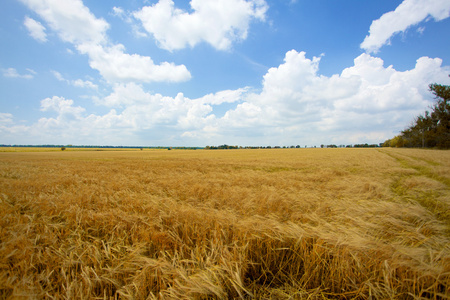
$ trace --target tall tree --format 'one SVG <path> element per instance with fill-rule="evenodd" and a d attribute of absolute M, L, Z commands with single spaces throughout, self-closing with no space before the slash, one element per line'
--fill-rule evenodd
<path fill-rule="evenodd" d="M 450 86 L 435 84 L 431 84 L 429 87 L 431 92 L 436 96 L 437 102 L 433 107 L 433 110 L 431 114 L 432 123 L 434 128 L 432 129 L 435 138 L 436 146 L 440 148 L 450 148 Z"/>
<path fill-rule="evenodd" d="M 394 147 L 434 147 L 446 149 L 450 149 L 450 86 L 442 85 L 434 83 L 429 85 L 430 91 L 435 95 L 436 103 L 431 107 L 431 114 L 428 110 L 423 114 L 415 118 L 413 124 L 401 132 L 401 135 L 387 141 L 382 145 Z"/>

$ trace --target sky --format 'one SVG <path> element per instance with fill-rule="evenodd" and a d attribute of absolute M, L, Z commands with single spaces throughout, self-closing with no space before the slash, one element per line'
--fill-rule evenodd
<path fill-rule="evenodd" d="M 209 145 L 276 146 L 336 144 L 380 143 L 397 135 L 435 102 L 427 86 L 432 83 L 450 85 L 450 0 L 126 0 L 98 1 L 94 0 L 1 0 L 0 8 L 0 144 L 28 144 L 142 146 L 205 146 Z"/>

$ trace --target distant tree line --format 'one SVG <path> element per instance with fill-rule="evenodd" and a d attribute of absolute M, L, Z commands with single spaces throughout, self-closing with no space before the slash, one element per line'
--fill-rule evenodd
<path fill-rule="evenodd" d="M 222 149 L 278 149 L 285 148 L 283 149 L 290 148 L 301 148 L 301 146 L 299 145 L 295 146 L 291 145 L 293 146 L 236 146 L 238 145 L 233 146 L 225 144 L 224 145 L 214 146 L 207 146 L 203 149 L 211 150 Z M 307 147 L 306 145 L 305 148 Z"/>
<path fill-rule="evenodd" d="M 14 147 L 18 148 L 22 147 L 35 148 L 61 148 L 62 151 L 68 149 L 73 148 L 100 149 L 138 149 L 142 150 L 147 149 L 166 149 L 170 150 L 174 149 L 183 150 L 192 150 L 203 149 L 203 147 L 188 147 L 182 146 L 178 147 L 156 146 L 149 146 L 145 147 L 141 146 L 116 146 L 100 145 L 102 146 L 96 145 L 58 145 L 50 144 L 32 145 L 4 144 L 0 144 L 0 147 Z"/>
<path fill-rule="evenodd" d="M 429 89 L 435 96 L 436 101 L 434 105 L 430 107 L 432 111 L 425 111 L 425 113 L 416 117 L 411 125 L 394 138 L 386 140 L 383 144 L 384 147 L 414 147 L 429 148 L 450 149 L 450 86 L 435 84 L 430 84 Z"/>
<path fill-rule="evenodd" d="M 87 145 L 55 145 L 51 144 L 35 145 L 0 144 L 0 147 L 14 147 L 21 148 L 19 147 L 46 148 L 59 148 L 62 150 L 66 150 L 72 148 L 100 149 L 137 149 L 142 150 L 146 149 L 177 150 L 191 150 L 204 149 L 208 150 L 225 149 L 267 149 L 308 148 L 316 148 L 316 146 L 302 146 L 298 145 L 284 146 L 247 146 L 229 145 L 225 144 L 217 146 L 195 147 L 187 147 L 181 146 L 177 147 L 157 146 L 141 147 L 143 146 L 109 146 Z M 333 144 L 327 145 L 320 145 L 321 148 L 367 148 L 380 147 L 382 144 L 370 144 L 364 143 L 366 144 L 342 145 L 337 146 Z"/>
<path fill-rule="evenodd" d="M 239 149 L 239 146 L 233 146 L 225 144 L 217 146 L 206 146 L 205 149 L 209 149 L 213 150 L 218 149 Z"/>
<path fill-rule="evenodd" d="M 381 145 L 379 144 L 370 144 L 366 143 L 364 144 L 344 145 L 340 145 L 338 146 L 334 144 L 326 145 L 321 144 L 321 148 L 372 148 L 381 147 Z"/>
<path fill-rule="evenodd" d="M 379 144 L 370 144 L 364 143 L 366 144 L 356 144 L 352 146 L 355 148 L 372 148 L 381 147 L 381 145 Z"/>
<path fill-rule="evenodd" d="M 226 149 L 284 149 L 303 148 L 303 147 L 299 145 L 293 146 L 295 145 L 287 146 L 236 146 L 238 145 L 232 146 L 228 145 L 224 144 L 225 145 L 213 146 L 207 146 L 203 149 L 209 150 Z M 333 145 L 335 144 L 323 145 L 325 144 L 320 145 L 320 148 L 370 148 L 381 147 L 381 144 L 371 144 L 365 143 L 365 144 L 343 145 Z M 304 148 L 316 148 L 316 146 L 312 146 L 308 147 L 309 146 L 305 145 Z"/>

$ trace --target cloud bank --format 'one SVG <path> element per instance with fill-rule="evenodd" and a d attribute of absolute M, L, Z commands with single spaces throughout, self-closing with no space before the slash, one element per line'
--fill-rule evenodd
<path fill-rule="evenodd" d="M 89 114 L 72 100 L 56 96 L 41 100 L 41 112 L 50 115 L 29 126 L 20 128 L 21 135 L 30 139 L 49 140 L 53 143 L 121 144 L 121 138 L 132 139 L 137 146 L 162 143 L 166 145 L 197 145 L 218 144 L 260 145 L 262 140 L 266 145 L 319 145 L 323 143 L 345 143 L 380 142 L 394 135 L 412 120 L 413 116 L 423 112 L 433 101 L 427 85 L 432 82 L 450 83 L 448 76 L 450 68 L 442 66 L 442 59 L 423 57 L 418 59 L 414 68 L 403 72 L 397 71 L 391 66 L 384 66 L 383 61 L 368 54 L 362 54 L 355 59 L 353 65 L 332 76 L 319 75 L 320 57 L 307 58 L 306 53 L 292 50 L 286 53 L 283 63 L 268 70 L 262 79 L 262 89 L 258 92 L 246 87 L 235 90 L 224 90 L 195 99 L 186 98 L 181 92 L 174 98 L 148 92 L 140 83 L 116 83 L 109 95 L 97 100 L 97 104 L 109 108 L 109 112 L 103 115 Z M 0 127 L 3 136 L 12 135 L 20 129 L 12 125 L 12 116 L 7 114 L 2 116 L 7 126 Z M 232 106 L 220 117 L 216 115 L 215 108 L 225 103 Z"/>

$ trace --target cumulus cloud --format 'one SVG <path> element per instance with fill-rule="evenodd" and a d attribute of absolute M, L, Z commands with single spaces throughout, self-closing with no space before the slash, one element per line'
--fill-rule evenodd
<path fill-rule="evenodd" d="M 158 81 L 158 82 L 165 81 L 175 82 L 188 80 L 191 76 L 185 65 L 176 65 L 172 63 L 164 62 L 156 65 L 150 57 L 136 54 L 129 54 L 125 53 L 125 47 L 120 44 L 111 44 L 106 33 L 110 25 L 103 19 L 96 18 L 82 2 L 81 0 L 68 0 L 64 1 L 54 0 L 20 0 L 39 15 L 48 25 L 63 41 L 71 43 L 77 48 L 80 53 L 88 55 L 90 66 L 94 69 L 98 70 L 105 79 L 112 82 L 133 80 L 145 82 Z M 120 13 L 119 9 L 116 13 Z"/>
<path fill-rule="evenodd" d="M 103 99 L 97 101 L 97 104 L 113 107 L 119 109 L 123 108 L 121 115 L 132 124 L 133 128 L 138 129 L 152 128 L 157 125 L 167 125 L 172 126 L 174 131 L 188 128 L 197 127 L 205 123 L 203 118 L 214 118 L 214 116 L 208 116 L 212 111 L 212 107 L 202 99 L 190 99 L 179 93 L 174 97 L 169 97 L 158 94 L 152 94 L 145 91 L 142 86 L 134 83 L 128 83 L 126 84 L 119 84 L 115 85 L 112 93 Z"/>
<path fill-rule="evenodd" d="M 51 29 L 55 31 L 63 41 L 69 42 L 74 44 L 89 43 L 93 43 L 97 44 L 107 42 L 106 32 L 110 25 L 103 19 L 96 18 L 84 4 L 81 0 L 71 0 L 67 1 L 51 0 L 20 0 L 39 15 L 43 19 L 44 19 Z"/>
<path fill-rule="evenodd" d="M 397 134 L 416 116 L 424 111 L 434 100 L 428 89 L 428 84 L 435 82 L 450 84 L 449 66 L 442 66 L 442 59 L 425 57 L 418 59 L 414 68 L 406 71 L 397 71 L 391 66 L 384 66 L 383 60 L 364 53 L 354 59 L 353 65 L 332 76 L 324 76 L 319 73 L 321 57 L 308 58 L 305 52 L 292 50 L 286 53 L 284 60 L 279 66 L 269 69 L 262 79 L 262 89 L 258 92 L 246 87 L 235 90 L 226 90 L 191 99 L 180 93 L 173 97 L 150 93 L 141 83 L 116 83 L 108 96 L 97 99 L 96 104 L 109 108 L 108 113 L 102 115 L 88 114 L 84 108 L 76 105 L 73 100 L 56 96 L 41 100 L 41 112 L 57 116 L 42 118 L 32 126 L 18 128 L 12 121 L 12 116 L 8 114 L 0 115 L 4 120 L 1 130 L 4 136 L 21 131 L 22 136 L 28 134 L 27 139 L 39 138 L 57 143 L 121 144 L 121 138 L 138 145 L 158 144 L 162 142 L 166 145 L 205 145 L 209 144 L 270 145 L 318 145 L 326 143 L 374 143 L 381 142 Z M 225 103 L 231 106 L 221 118 L 215 114 L 215 106 Z"/>
<path fill-rule="evenodd" d="M 25 17 L 24 24 L 27 29 L 29 32 L 30 36 L 40 42 L 46 42 L 47 40 L 47 35 L 45 31 L 46 30 L 44 26 L 39 22 L 34 20 L 34 19 L 27 17 Z"/>
<path fill-rule="evenodd" d="M 233 41 L 246 39 L 250 22 L 254 20 L 264 21 L 268 6 L 264 0 L 218 0 L 214 1 L 204 0 L 191 0 L 190 5 L 193 12 L 189 13 L 175 7 L 173 0 L 162 0 L 151 6 L 147 6 L 138 11 L 134 12 L 134 17 L 141 21 L 143 26 L 158 42 L 161 48 L 171 51 L 184 48 L 188 46 L 192 47 L 201 42 L 207 42 L 215 48 L 221 50 L 229 49 Z"/>
<path fill-rule="evenodd" d="M 37 123 L 22 129 L 28 136 L 27 140 L 31 141 L 36 140 L 45 140 L 50 143 L 59 144 L 69 144 L 74 143 L 82 144 L 86 143 L 97 144 L 108 144 L 108 140 L 114 140 L 114 136 L 124 138 L 120 134 L 120 130 L 127 127 L 122 126 L 120 118 L 114 110 L 102 116 L 92 115 L 86 115 L 86 110 L 82 107 L 74 105 L 74 101 L 63 97 L 54 96 L 50 98 L 46 98 L 41 101 L 41 111 L 50 114 L 56 114 L 52 117 L 44 117 L 39 119 Z M 109 133 L 111 135 L 106 135 L 105 128 Z"/>
<path fill-rule="evenodd" d="M 31 69 L 27 69 L 27 72 L 28 70 L 29 74 L 19 74 L 17 70 L 14 68 L 8 68 L 6 69 L 2 69 L 2 72 L 4 77 L 15 78 L 28 79 L 32 79 L 36 73 L 35 71 Z"/>
<path fill-rule="evenodd" d="M 410 27 L 416 25 L 425 20 L 428 20 L 431 16 L 436 22 L 448 18 L 450 15 L 450 2 L 447 0 L 404 0 L 395 10 L 384 14 L 378 19 L 372 22 L 369 32 L 360 46 L 369 53 L 377 53 L 382 46 L 389 43 L 391 37 L 396 34 L 406 31 Z M 423 26 L 421 30 L 424 31 Z"/>
<path fill-rule="evenodd" d="M 192 77 L 185 65 L 176 65 L 173 63 L 164 62 L 158 65 L 154 63 L 150 57 L 136 54 L 127 54 L 123 45 L 119 44 L 109 47 L 99 45 L 87 44 L 82 44 L 77 47 L 80 52 L 88 55 L 91 68 L 98 70 L 103 77 L 108 81 L 113 83 L 134 81 L 143 82 L 180 82 L 189 80 Z"/>
<path fill-rule="evenodd" d="M 296 139 L 318 144 L 326 142 L 371 142 L 382 141 L 392 136 L 402 129 L 418 114 L 423 112 L 433 101 L 428 89 L 428 84 L 433 82 L 450 83 L 447 75 L 450 69 L 442 66 L 442 59 L 423 57 L 418 59 L 415 68 L 402 72 L 396 70 L 391 66 L 384 67 L 382 59 L 363 54 L 354 60 L 354 65 L 331 77 L 319 75 L 318 70 L 320 58 L 315 57 L 311 59 L 306 58 L 305 53 L 292 50 L 287 53 L 283 64 L 275 68 L 271 68 L 263 78 L 263 87 L 261 93 L 250 93 L 244 96 L 244 102 L 237 105 L 216 122 L 217 132 L 226 131 L 239 135 L 241 131 L 250 136 L 241 139 L 251 140 L 252 136 L 265 137 L 273 144 L 279 142 L 295 143 Z"/>
<path fill-rule="evenodd" d="M 112 93 L 106 97 L 98 100 L 96 104 L 110 107 L 109 112 L 103 115 L 88 114 L 84 108 L 76 105 L 73 100 L 57 96 L 42 99 L 40 110 L 44 113 L 54 115 L 50 117 L 43 117 L 36 123 L 30 126 L 21 128 L 20 136 L 26 136 L 26 141 L 43 140 L 50 143 L 109 144 L 122 144 L 124 139 L 130 140 L 135 137 L 137 145 L 149 143 L 137 139 L 143 135 L 151 135 L 151 141 L 155 142 L 158 136 L 167 143 L 172 135 L 175 140 L 180 138 L 185 132 L 197 132 L 208 126 L 216 117 L 212 114 L 212 106 L 204 102 L 218 103 L 231 98 L 224 95 L 234 91 L 219 93 L 220 100 L 214 100 L 211 95 L 206 99 L 190 99 L 179 93 L 174 97 L 169 97 L 158 94 L 148 93 L 141 85 L 134 83 L 115 84 Z M 12 121 L 12 114 L 1 114 L 0 119 L 5 125 L 0 127 L 4 132 L 4 136 L 12 135 L 13 131 L 19 130 Z"/>
<path fill-rule="evenodd" d="M 40 110 L 44 112 L 50 111 L 54 111 L 58 113 L 60 115 L 70 115 L 77 116 L 81 114 L 81 113 L 85 111 L 85 109 L 81 107 L 74 107 L 73 104 L 73 100 L 62 98 L 64 97 L 53 96 L 55 97 L 50 98 L 46 98 L 41 101 L 41 106 Z"/>
<path fill-rule="evenodd" d="M 141 85 L 132 82 L 125 84 L 116 84 L 113 88 L 113 92 L 109 95 L 97 101 L 97 104 L 106 106 L 120 108 L 140 104 L 149 104 L 154 102 L 153 96 L 150 94 L 145 92 Z"/>

